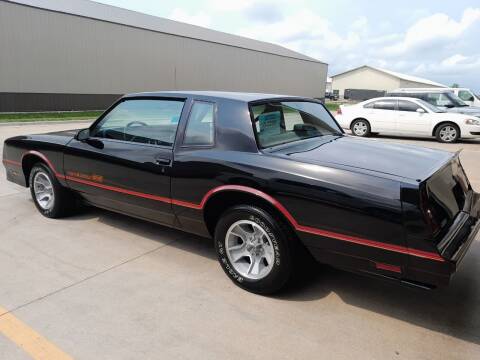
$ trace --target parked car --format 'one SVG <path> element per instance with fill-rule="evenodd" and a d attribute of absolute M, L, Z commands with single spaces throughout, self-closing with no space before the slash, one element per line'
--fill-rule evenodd
<path fill-rule="evenodd" d="M 325 95 L 325 99 L 328 99 L 333 101 L 337 101 L 338 99 L 338 92 L 326 92 Z"/>
<path fill-rule="evenodd" d="M 463 101 L 468 105 L 473 106 L 480 107 L 480 97 L 477 95 L 471 90 L 467 88 L 449 88 L 450 92 L 451 91 Z"/>
<path fill-rule="evenodd" d="M 252 292 L 269 293 L 279 290 L 288 282 L 299 263 L 298 255 L 305 251 L 318 261 L 354 271 L 424 287 L 447 285 L 480 228 L 480 198 L 471 188 L 456 153 L 379 142 L 347 136 L 322 104 L 312 99 L 275 95 L 215 92 L 151 92 L 124 96 L 86 129 L 13 137 L 5 141 L 3 159 L 8 180 L 30 188 L 34 204 L 42 215 L 53 219 L 71 214 L 77 201 L 213 238 L 220 265 L 234 283 Z"/>
<path fill-rule="evenodd" d="M 452 143 L 459 139 L 480 138 L 480 119 L 476 117 L 462 114 L 447 113 L 421 99 L 401 97 L 383 97 L 370 100 L 353 105 L 341 105 L 337 114 L 336 118 L 342 128 L 351 130 L 353 135 L 366 137 L 377 133 L 404 136 L 427 137 L 435 136 L 439 142 Z"/>
<path fill-rule="evenodd" d="M 438 89 L 431 89 L 427 90 L 417 89 L 400 89 L 397 91 L 393 91 L 386 94 L 386 96 L 399 97 L 411 97 L 421 99 L 447 112 L 454 113 L 459 113 L 473 116 L 480 117 L 480 107 L 468 105 L 452 92 L 448 90 Z"/>
<path fill-rule="evenodd" d="M 414 92 L 416 91 L 433 93 L 431 92 L 443 92 L 448 91 L 452 93 L 466 104 L 466 105 L 480 107 L 480 97 L 471 90 L 467 88 L 402 88 L 391 91 L 393 93 L 406 92 Z"/>

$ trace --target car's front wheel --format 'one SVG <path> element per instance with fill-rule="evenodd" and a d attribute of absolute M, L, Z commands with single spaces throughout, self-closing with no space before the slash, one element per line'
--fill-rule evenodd
<path fill-rule="evenodd" d="M 366 137 L 370 136 L 371 132 L 371 128 L 369 123 L 367 120 L 363 119 L 356 119 L 356 120 L 352 122 L 351 127 L 352 134 L 356 136 L 362 137 Z"/>
<path fill-rule="evenodd" d="M 258 207 L 240 205 L 228 209 L 221 217 L 216 226 L 215 233 L 215 246 L 220 264 L 227 275 L 237 285 L 251 292 L 263 294 L 269 294 L 280 290 L 288 281 L 292 274 L 292 255 L 288 241 L 288 231 L 281 221 L 277 219 L 266 211 Z"/>
<path fill-rule="evenodd" d="M 454 143 L 459 139 L 460 135 L 460 131 L 457 125 L 456 125 L 452 123 L 447 123 L 439 126 L 436 130 L 435 134 L 436 138 L 439 142 L 448 143 Z"/>
<path fill-rule="evenodd" d="M 75 206 L 76 200 L 69 191 L 60 184 L 55 176 L 49 168 L 42 163 L 36 163 L 30 171 L 29 180 L 31 195 L 36 207 L 42 215 L 51 218 L 59 218 L 68 215 Z"/>

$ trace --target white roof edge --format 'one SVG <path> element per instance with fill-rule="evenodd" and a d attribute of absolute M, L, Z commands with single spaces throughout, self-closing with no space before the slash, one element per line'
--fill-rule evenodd
<path fill-rule="evenodd" d="M 385 73 L 403 80 L 421 83 L 439 87 L 443 87 L 447 88 L 448 86 L 427 79 L 409 75 L 396 72 L 376 67 L 368 65 L 364 65 L 359 67 L 342 72 L 335 75 L 332 75 L 332 78 L 363 68 L 368 68 L 381 72 Z"/>
<path fill-rule="evenodd" d="M 286 57 L 317 63 L 327 64 L 318 60 L 278 45 L 244 37 L 172 20 L 92 1 L 86 0 L 64 0 L 60 1 L 50 0 L 0 0 L 21 5 L 67 14 L 134 27 L 142 29 L 215 43 Z"/>

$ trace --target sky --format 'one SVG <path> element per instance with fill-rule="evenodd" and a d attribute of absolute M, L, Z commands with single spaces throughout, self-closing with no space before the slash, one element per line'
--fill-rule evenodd
<path fill-rule="evenodd" d="M 480 0 L 404 0 L 400 1 L 356 0 L 300 0 L 296 1 L 278 0 L 206 0 L 202 1 L 186 0 L 163 1 L 155 0 L 96 0 L 99 2 L 153 15 L 202 26 L 217 30 L 278 44 L 329 64 L 329 76 L 363 65 L 370 65 L 425 78 L 447 85 L 458 84 L 480 93 Z"/>

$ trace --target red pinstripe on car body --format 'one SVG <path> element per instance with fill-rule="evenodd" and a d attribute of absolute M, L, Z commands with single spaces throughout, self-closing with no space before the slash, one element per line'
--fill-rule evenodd
<path fill-rule="evenodd" d="M 441 262 L 445 261 L 439 254 L 431 252 L 414 249 L 398 245 L 384 243 L 359 237 L 316 228 L 299 224 L 289 211 L 277 200 L 273 197 L 257 189 L 240 185 L 225 185 L 219 186 L 208 191 L 203 197 L 199 204 L 186 201 L 153 195 L 109 185 L 99 183 L 71 176 L 66 176 L 58 172 L 45 155 L 37 151 L 29 151 L 22 155 L 22 161 L 25 156 L 30 154 L 35 155 L 44 160 L 58 178 L 76 182 L 86 185 L 129 195 L 163 202 L 178 206 L 199 210 L 203 210 L 207 202 L 214 194 L 224 191 L 237 191 L 249 193 L 264 199 L 281 212 L 290 223 L 297 231 L 334 239 L 347 242 L 404 254 Z M 21 163 L 4 159 L 3 162 L 7 164 L 21 166 Z M 383 267 L 386 270 L 395 271 L 392 267 L 388 269 Z M 382 269 L 381 266 L 376 268 Z"/>

